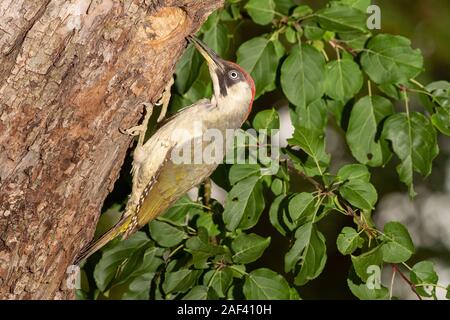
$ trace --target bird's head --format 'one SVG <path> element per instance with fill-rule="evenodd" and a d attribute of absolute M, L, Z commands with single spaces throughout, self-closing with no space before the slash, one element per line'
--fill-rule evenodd
<path fill-rule="evenodd" d="M 255 87 L 254 82 L 250 75 L 241 67 L 237 64 L 233 62 L 224 60 L 217 55 L 213 50 L 208 47 L 196 37 L 188 36 L 189 41 L 193 43 L 206 60 L 208 65 L 213 84 L 214 96 L 218 106 L 225 105 L 244 107 L 248 108 L 246 109 L 245 119 L 250 112 L 255 95 Z"/>

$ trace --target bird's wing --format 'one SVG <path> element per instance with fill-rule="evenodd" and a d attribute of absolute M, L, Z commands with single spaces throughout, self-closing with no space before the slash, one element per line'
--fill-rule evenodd
<path fill-rule="evenodd" d="M 191 105 L 183 107 L 176 112 L 175 114 L 170 116 L 171 117 L 166 118 L 158 124 L 161 129 L 164 126 L 168 123 L 172 121 L 176 118 L 185 113 L 192 112 L 189 110 L 193 107 L 198 106 L 211 106 L 211 101 L 212 100 L 204 98 L 206 99 L 202 99 Z"/>
<path fill-rule="evenodd" d="M 148 189 L 141 199 L 138 216 L 138 225 L 142 226 L 154 219 L 166 210 L 183 195 L 193 187 L 197 185 L 210 175 L 217 166 L 217 164 L 213 164 L 175 163 L 171 158 L 170 151 L 164 164 L 158 172 Z M 203 143 L 201 137 L 195 139 L 195 143 Z"/>
<path fill-rule="evenodd" d="M 201 113 L 212 106 L 210 100 L 204 99 L 180 112 L 185 115 L 190 113 L 190 116 L 178 117 L 180 113 L 176 115 L 155 133 L 135 154 L 133 162 L 133 189 L 124 214 L 123 218 L 135 214 L 139 211 L 142 204 L 141 196 L 147 194 L 155 181 L 161 174 L 160 170 L 167 166 L 168 169 L 164 170 L 164 177 L 163 183 L 167 181 L 168 185 L 165 187 L 164 196 L 173 193 L 180 183 L 176 182 L 174 177 L 171 181 L 170 172 L 166 174 L 167 170 L 173 170 L 173 174 L 180 175 L 183 171 L 189 169 L 182 167 L 173 167 L 170 159 L 173 148 L 182 143 L 190 144 L 190 141 L 182 140 L 187 137 L 185 135 L 177 136 L 171 135 L 176 129 L 192 127 L 192 119 L 202 119 Z M 163 198 L 156 196 L 156 203 Z M 187 136 L 189 140 L 193 133 Z M 175 184 L 172 187 L 171 183 Z"/>

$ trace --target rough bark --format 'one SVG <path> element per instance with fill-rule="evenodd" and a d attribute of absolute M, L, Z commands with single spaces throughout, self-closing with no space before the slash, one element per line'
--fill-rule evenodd
<path fill-rule="evenodd" d="M 65 287 L 66 270 L 81 249 L 92 237 L 103 201 L 113 187 L 132 139 L 118 132 L 119 127 L 127 128 L 137 123 L 143 113 L 142 102 L 156 101 L 173 72 L 174 66 L 185 46 L 185 36 L 196 31 L 211 12 L 222 4 L 222 0 L 90 0 L 35 0 L 1 0 L 0 5 L 0 299 L 64 299 L 73 297 L 73 292 Z"/>

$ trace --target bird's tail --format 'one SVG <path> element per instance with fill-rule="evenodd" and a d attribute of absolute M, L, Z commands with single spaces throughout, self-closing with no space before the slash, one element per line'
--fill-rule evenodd
<path fill-rule="evenodd" d="M 79 264 L 82 260 L 86 259 L 113 239 L 120 234 L 124 232 L 128 226 L 130 219 L 125 219 L 120 221 L 113 227 L 98 239 L 91 242 L 88 246 L 84 248 L 82 252 L 79 254 L 73 264 Z"/>

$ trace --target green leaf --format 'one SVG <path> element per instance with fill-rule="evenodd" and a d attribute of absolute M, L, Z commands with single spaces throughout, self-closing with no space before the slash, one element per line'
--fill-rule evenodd
<path fill-rule="evenodd" d="M 286 39 L 289 43 L 294 44 L 296 43 L 298 39 L 297 38 L 297 31 L 292 27 L 288 27 L 286 30 L 285 35 Z"/>
<path fill-rule="evenodd" d="M 339 191 L 342 197 L 355 207 L 365 210 L 372 210 L 378 198 L 376 190 L 372 184 L 361 180 L 350 180 L 340 187 Z"/>
<path fill-rule="evenodd" d="M 357 9 L 365 13 L 366 13 L 367 9 L 370 5 L 371 4 L 371 0 L 340 0 L 341 3 L 352 7 Z"/>
<path fill-rule="evenodd" d="M 389 84 L 382 84 L 378 86 L 378 87 L 382 93 L 383 93 L 390 98 L 397 100 L 404 101 L 404 95 L 397 86 L 396 84 L 391 84 L 387 83 Z"/>
<path fill-rule="evenodd" d="M 246 299 L 253 300 L 285 300 L 289 299 L 290 295 L 290 288 L 286 280 L 282 276 L 271 270 L 266 268 L 262 268 L 253 271 L 247 275 L 244 283 L 243 290 L 244 295 Z"/>
<path fill-rule="evenodd" d="M 326 103 L 328 109 L 332 114 L 334 117 L 336 121 L 336 123 L 339 127 L 343 128 L 347 125 L 343 123 L 345 118 L 343 112 L 344 114 L 345 103 L 341 101 L 329 100 L 327 100 Z"/>
<path fill-rule="evenodd" d="M 434 269 L 434 264 L 430 261 L 423 261 L 414 265 L 410 273 L 410 279 L 413 284 L 422 286 L 416 286 L 417 292 L 422 296 L 428 297 L 432 297 L 435 292 L 435 287 L 431 286 L 431 293 L 426 291 L 427 287 L 422 285 L 427 284 L 427 285 L 432 284 L 437 284 L 438 280 L 438 276 Z"/>
<path fill-rule="evenodd" d="M 237 183 L 228 194 L 223 215 L 223 219 L 228 230 L 232 231 L 239 227 L 246 229 L 252 227 L 257 221 L 265 205 L 262 195 L 262 187 L 258 176 L 252 176 Z"/>
<path fill-rule="evenodd" d="M 378 246 L 373 249 L 358 256 L 351 256 L 352 263 L 356 273 L 365 283 L 371 275 L 370 268 L 377 267 L 381 268 L 383 264 L 383 257 L 382 253 L 381 246 Z"/>
<path fill-rule="evenodd" d="M 447 107 L 443 107 L 437 108 L 436 113 L 432 115 L 431 120 L 434 126 L 442 133 L 448 136 L 450 136 L 450 106 L 445 106 Z"/>
<path fill-rule="evenodd" d="M 312 229 L 309 245 L 303 252 L 302 262 L 300 264 L 301 268 L 297 275 L 296 275 L 294 283 L 301 286 L 305 284 L 309 281 L 319 276 L 322 272 L 324 268 L 327 259 L 325 239 L 322 233 L 318 231 L 314 226 Z"/>
<path fill-rule="evenodd" d="M 437 82 L 433 82 L 426 86 L 426 89 L 433 97 L 429 103 L 432 103 L 430 109 L 429 107 L 430 110 L 437 106 L 438 107 L 450 107 L 450 82 L 446 81 L 435 81 Z M 425 96 L 429 98 L 431 97 L 427 96 Z"/>
<path fill-rule="evenodd" d="M 275 8 L 275 0 L 249 0 L 245 7 L 248 13 L 254 22 L 261 25 L 266 25 L 272 22 L 276 13 Z"/>
<path fill-rule="evenodd" d="M 186 251 L 192 254 L 194 266 L 199 269 L 208 267 L 207 266 L 206 262 L 208 258 L 226 252 L 223 248 L 219 246 L 210 244 L 208 234 L 205 228 L 199 228 L 197 236 L 193 237 L 186 241 Z"/>
<path fill-rule="evenodd" d="M 143 232 L 137 232 L 128 239 L 123 241 L 119 241 L 115 246 L 108 246 L 104 248 L 102 257 L 95 267 L 94 274 L 94 278 L 97 286 L 102 292 L 106 289 L 116 274 L 117 270 L 121 264 L 136 252 L 139 254 L 143 248 L 144 248 L 152 244 L 150 240 Z"/>
<path fill-rule="evenodd" d="M 303 192 L 305 193 L 300 193 L 295 195 L 294 197 L 290 199 L 288 209 L 289 207 L 289 214 L 291 218 L 294 222 L 298 221 L 300 219 L 310 221 L 313 217 L 316 211 L 315 208 L 316 201 L 313 195 L 310 193 Z"/>
<path fill-rule="evenodd" d="M 284 237 L 286 234 L 286 230 L 285 230 L 283 222 L 285 214 L 286 209 L 285 211 L 283 204 L 283 200 L 287 199 L 288 198 L 284 195 L 280 195 L 275 198 L 271 205 L 269 212 L 269 216 L 271 224 L 275 227 L 277 231 L 281 233 Z"/>
<path fill-rule="evenodd" d="M 353 97 L 361 90 L 363 83 L 363 75 L 358 65 L 353 60 L 347 59 L 341 59 L 329 62 L 326 67 L 325 93 L 333 99 L 340 101 L 346 101 Z"/>
<path fill-rule="evenodd" d="M 324 92 L 325 70 L 325 60 L 322 54 L 313 47 L 303 43 L 302 45 L 293 47 L 289 55 L 282 65 L 281 72 L 281 84 L 283 91 L 290 102 L 299 107 L 304 107 L 321 97 Z"/>
<path fill-rule="evenodd" d="M 202 285 L 199 285 L 194 287 L 181 299 L 184 300 L 207 300 L 208 293 L 208 289 L 207 287 Z"/>
<path fill-rule="evenodd" d="M 127 289 L 123 292 L 122 299 L 125 300 L 149 300 L 149 294 L 151 282 L 156 272 L 148 272 L 140 275 L 134 278 L 128 285 Z"/>
<path fill-rule="evenodd" d="M 294 145 L 298 145 L 312 160 L 318 170 L 317 174 L 322 176 L 327 168 L 329 164 L 330 160 L 330 156 L 326 153 L 325 148 L 325 141 L 323 132 L 311 129 L 305 128 L 301 128 L 297 127 L 294 132 L 293 138 L 288 140 L 289 144 Z"/>
<path fill-rule="evenodd" d="M 225 21 L 234 21 L 242 19 L 242 16 L 240 11 L 240 7 L 238 3 L 231 3 L 227 8 L 227 6 L 220 11 L 220 20 Z"/>
<path fill-rule="evenodd" d="M 229 175 L 229 179 L 231 184 L 234 185 L 240 181 L 252 176 L 260 176 L 261 171 L 261 167 L 257 164 L 235 164 L 230 168 Z"/>
<path fill-rule="evenodd" d="M 350 227 L 344 227 L 339 235 L 337 239 L 337 247 L 340 252 L 344 255 L 347 255 L 353 253 L 357 248 L 361 248 L 364 243 L 364 240 L 359 234 L 356 230 Z"/>
<path fill-rule="evenodd" d="M 304 26 L 304 31 L 305 37 L 309 40 L 321 40 L 323 36 L 324 36 L 326 32 L 324 29 L 320 28 L 318 24 L 316 22 L 312 21 L 305 21 Z"/>
<path fill-rule="evenodd" d="M 318 99 L 306 106 L 301 106 L 296 108 L 296 112 L 289 108 L 291 120 L 295 128 L 300 127 L 302 128 L 313 129 L 319 132 L 325 132 L 326 127 L 328 118 L 326 102 L 322 99 Z"/>
<path fill-rule="evenodd" d="M 220 23 L 214 24 L 214 26 L 204 33 L 203 40 L 209 47 L 221 56 L 225 56 L 228 50 L 230 39 L 228 36 L 228 31 L 224 24 Z"/>
<path fill-rule="evenodd" d="M 446 299 L 450 299 L 450 283 L 447 287 Z"/>
<path fill-rule="evenodd" d="M 230 268 L 233 274 L 234 279 L 235 278 L 242 279 L 244 275 L 245 273 L 246 275 L 246 266 L 244 265 L 233 265 L 232 268 Z"/>
<path fill-rule="evenodd" d="M 173 226 L 167 223 L 157 220 L 153 220 L 149 225 L 150 233 L 152 238 L 160 245 L 164 247 L 171 247 L 175 246 L 188 237 L 183 230 L 179 228 Z"/>
<path fill-rule="evenodd" d="M 196 220 L 196 224 L 197 228 L 201 228 L 202 227 L 206 229 L 209 236 L 214 237 L 220 234 L 220 231 L 217 224 L 213 221 L 213 217 L 212 213 L 206 212 L 201 212 L 199 215 L 198 219 Z"/>
<path fill-rule="evenodd" d="M 188 216 L 188 213 L 191 217 L 195 215 L 203 212 L 196 202 L 194 202 L 186 195 L 181 198 L 173 205 L 160 216 L 160 221 L 169 221 L 178 226 L 184 226 L 187 214 Z"/>
<path fill-rule="evenodd" d="M 273 109 L 261 111 L 257 114 L 253 120 L 253 127 L 257 130 L 264 130 L 262 129 L 272 130 L 279 129 L 280 127 L 280 120 L 278 112 L 275 109 L 271 108 Z"/>
<path fill-rule="evenodd" d="M 237 63 L 248 72 L 250 73 L 255 83 L 256 90 L 255 99 L 266 92 L 273 91 L 276 87 L 275 82 L 278 65 L 281 58 L 284 54 L 284 46 L 277 40 L 271 40 L 264 37 L 255 37 L 245 42 L 237 49 Z"/>
<path fill-rule="evenodd" d="M 126 263 L 121 265 L 120 271 L 116 276 L 114 283 L 115 285 L 124 283 L 129 281 L 129 280 L 148 273 L 150 272 L 152 273 L 156 272 L 158 268 L 164 261 L 159 257 L 162 255 L 163 251 L 161 248 L 155 247 L 152 245 L 141 248 L 144 252 L 143 255 L 130 255 L 126 261 Z"/>
<path fill-rule="evenodd" d="M 289 300 L 301 300 L 301 298 L 298 293 L 297 289 L 296 289 L 292 287 L 290 289 L 290 296 Z"/>
<path fill-rule="evenodd" d="M 295 8 L 292 13 L 292 16 L 296 19 L 304 17 L 313 13 L 313 10 L 307 5 L 300 5 Z"/>
<path fill-rule="evenodd" d="M 323 42 L 328 42 L 335 39 L 336 37 L 336 33 L 331 31 L 326 31 L 322 38 L 325 41 Z M 345 52 L 342 52 L 342 58 L 347 58 L 347 52 L 343 51 Z"/>
<path fill-rule="evenodd" d="M 386 163 L 392 155 L 385 140 L 379 140 L 378 128 L 380 124 L 385 118 L 394 113 L 394 109 L 392 103 L 387 99 L 380 96 L 366 96 L 358 101 L 353 107 L 350 117 L 346 137 L 349 146 L 354 157 L 360 162 L 369 166 L 380 166 Z"/>
<path fill-rule="evenodd" d="M 108 297 L 112 299 L 144 299 L 148 301 L 151 282 L 156 273 L 157 269 L 163 264 L 163 260 L 159 257 L 162 253 L 161 249 L 151 245 L 149 246 L 141 247 L 134 252 L 124 260 L 116 271 L 115 277 L 110 289 L 108 291 Z"/>
<path fill-rule="evenodd" d="M 366 51 L 362 54 L 361 61 L 364 70 L 374 82 L 378 84 L 393 83 L 404 83 L 417 76 L 423 69 L 423 58 L 420 49 L 413 50 L 409 39 L 399 36 L 385 34 L 381 34 L 372 38 L 368 43 Z"/>
<path fill-rule="evenodd" d="M 359 164 L 350 164 L 344 166 L 340 168 L 337 174 L 338 177 L 340 181 L 355 180 L 361 180 L 365 182 L 369 182 L 370 180 L 370 172 L 369 172 L 367 167 L 363 165 Z"/>
<path fill-rule="evenodd" d="M 362 32 L 366 31 L 366 15 L 359 10 L 336 2 L 335 1 L 332 5 L 316 12 L 316 15 L 321 26 L 325 29 L 330 31 L 339 32 L 345 32 L 358 31 Z"/>
<path fill-rule="evenodd" d="M 368 284 L 360 284 L 358 285 L 354 283 L 349 279 L 348 278 L 347 282 L 350 289 L 353 294 L 358 298 L 362 300 L 388 300 L 389 298 L 389 290 L 381 285 L 380 288 L 375 288 L 371 289 L 366 285 Z"/>
<path fill-rule="evenodd" d="M 398 263 L 405 262 L 411 257 L 415 250 L 410 236 L 407 230 L 401 223 L 397 222 L 390 222 L 384 225 L 384 234 L 383 238 L 384 242 L 381 248 L 383 255 L 383 261 L 390 263 Z"/>
<path fill-rule="evenodd" d="M 204 279 L 204 283 L 206 284 L 214 290 L 217 296 L 221 298 L 225 297 L 228 289 L 232 284 L 233 278 L 233 274 L 232 270 L 228 268 L 226 268 L 219 270 L 211 270 L 206 273 Z"/>
<path fill-rule="evenodd" d="M 196 283 L 202 272 L 202 270 L 195 270 L 183 269 L 178 271 L 172 272 L 167 272 L 165 275 L 165 279 L 162 286 L 163 289 L 166 294 L 173 293 L 182 293 L 186 292 L 193 287 Z"/>
<path fill-rule="evenodd" d="M 208 18 L 203 24 L 201 28 L 200 32 L 203 33 L 207 31 L 216 26 L 219 22 L 220 18 L 219 11 L 213 11 L 208 17 Z"/>
<path fill-rule="evenodd" d="M 278 196 L 284 193 L 284 195 L 287 191 L 286 185 L 284 181 L 283 180 L 278 178 L 274 178 L 271 184 L 271 190 L 274 194 L 274 195 Z"/>
<path fill-rule="evenodd" d="M 270 237 L 264 238 L 255 234 L 248 234 L 242 233 L 235 238 L 231 243 L 231 247 L 234 253 L 233 257 L 232 255 L 233 262 L 240 264 L 247 264 L 255 261 L 259 259 L 262 255 L 267 247 L 269 246 L 271 239 Z"/>
<path fill-rule="evenodd" d="M 339 33 L 338 35 L 340 40 L 346 44 L 346 45 L 355 50 L 363 50 L 365 47 L 367 40 L 371 38 L 372 34 L 369 32 L 364 32 L 364 33 L 357 31 L 353 32 Z"/>
<path fill-rule="evenodd" d="M 198 101 L 206 96 L 210 96 L 212 93 L 212 87 L 209 73 L 208 69 L 205 64 L 200 67 L 199 72 L 196 72 L 196 78 L 195 80 L 185 93 L 180 95 L 174 94 L 170 104 L 170 111 L 175 112 Z"/>
<path fill-rule="evenodd" d="M 176 66 L 176 70 L 175 87 L 178 93 L 182 94 L 186 92 L 192 85 L 196 79 L 202 62 L 202 59 L 200 55 L 193 45 L 190 45 L 182 56 L 178 62 Z"/>
<path fill-rule="evenodd" d="M 301 267 L 295 278 L 295 285 L 303 285 L 320 275 L 325 265 L 327 256 L 326 253 L 326 246 L 324 237 L 310 221 L 297 229 L 295 236 L 296 240 L 291 248 L 285 256 L 285 273 L 294 270 L 297 266 Z"/>
<path fill-rule="evenodd" d="M 428 95 L 421 95 L 422 100 L 425 104 L 430 113 L 434 113 L 431 118 L 433 125 L 441 132 L 446 135 L 450 136 L 450 82 L 444 81 L 438 81 L 427 85 L 426 90 L 433 96 L 432 100 Z"/>
<path fill-rule="evenodd" d="M 416 112 L 410 113 L 399 113 L 392 116 L 386 120 L 382 134 L 382 138 L 391 141 L 394 152 L 401 159 L 401 164 L 396 167 L 401 181 L 407 185 L 411 196 L 415 196 L 413 181 L 413 171 L 417 172 L 427 177 L 431 172 L 433 159 L 438 155 L 439 151 L 435 129 L 433 127 L 430 121 L 423 114 Z"/>
<path fill-rule="evenodd" d="M 279 12 L 284 15 L 288 15 L 290 10 L 295 4 L 293 0 L 274 0 L 276 5 L 276 11 Z"/>

